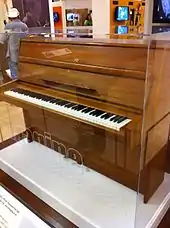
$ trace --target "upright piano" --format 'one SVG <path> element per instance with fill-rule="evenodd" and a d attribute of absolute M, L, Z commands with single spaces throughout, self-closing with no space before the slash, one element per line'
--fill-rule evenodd
<path fill-rule="evenodd" d="M 170 54 L 169 50 L 165 50 L 164 43 L 149 40 L 128 40 L 123 42 L 119 40 L 70 39 L 60 38 L 45 38 L 29 37 L 21 40 L 20 44 L 18 72 L 19 79 L 1 86 L 0 99 L 23 108 L 26 127 L 25 135 L 30 143 L 35 141 L 53 149 L 56 153 L 60 153 L 67 159 L 72 159 L 80 165 L 94 170 L 130 188 L 143 194 L 145 204 L 163 182 L 166 169 L 166 159 L 168 155 L 167 145 L 169 136 L 170 86 L 169 69 L 166 63 Z M 138 182 L 140 173 L 140 186 Z"/>

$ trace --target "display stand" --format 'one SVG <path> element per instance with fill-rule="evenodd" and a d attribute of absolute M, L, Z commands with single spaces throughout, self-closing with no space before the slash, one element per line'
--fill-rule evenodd
<path fill-rule="evenodd" d="M 0 166 L 3 171 L 13 178 L 48 205 L 67 219 L 78 226 L 82 228 L 86 227 L 93 228 L 99 227 L 104 228 L 122 227 L 131 228 L 135 226 L 134 222 L 135 218 L 136 204 L 136 200 L 138 200 L 138 208 L 137 213 L 141 214 L 138 217 L 136 227 L 141 228 L 152 228 L 157 227 L 164 216 L 170 205 L 170 195 L 169 191 L 170 187 L 170 176 L 166 175 L 165 181 L 154 195 L 147 204 L 143 204 L 141 195 L 137 197 L 136 192 L 117 183 L 94 171 L 81 166 L 79 166 L 69 159 L 65 159 L 59 154 L 43 146 L 38 143 L 34 142 L 28 144 L 26 140 L 22 140 L 2 150 L 0 154 Z"/>
<path fill-rule="evenodd" d="M 30 210 L 25 206 L 11 194 L 10 193 L 8 190 L 3 187 L 5 186 L 0 186 L 0 227 L 15 228 L 23 228 L 21 227 L 28 228 L 39 228 L 37 227 L 46 228 L 50 228 L 50 227 Z"/>

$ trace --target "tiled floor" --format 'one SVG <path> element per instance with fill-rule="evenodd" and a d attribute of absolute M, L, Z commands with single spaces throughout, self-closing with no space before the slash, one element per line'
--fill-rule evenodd
<path fill-rule="evenodd" d="M 22 109 L 16 107 L 1 101 L 0 102 L 0 141 L 3 141 L 8 139 L 24 131 L 25 127 L 23 115 Z"/>

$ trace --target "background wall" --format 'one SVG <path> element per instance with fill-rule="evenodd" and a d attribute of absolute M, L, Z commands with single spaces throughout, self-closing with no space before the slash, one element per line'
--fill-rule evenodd
<path fill-rule="evenodd" d="M 92 13 L 93 25 L 93 29 L 94 37 L 102 38 L 108 36 L 106 35 L 110 33 L 110 0 L 92 0 Z"/>
<path fill-rule="evenodd" d="M 0 32 L 3 32 L 4 25 L 3 21 L 5 18 L 5 9 L 4 4 L 1 0 L 0 5 Z"/>
<path fill-rule="evenodd" d="M 7 20 L 7 13 L 6 4 L 8 7 L 9 8 L 13 7 L 12 6 L 12 0 L 0 0 L 0 32 L 3 32 L 4 30 L 4 24 L 3 22 L 6 18 Z"/>
<path fill-rule="evenodd" d="M 65 9 L 71 9 L 75 8 L 79 9 L 84 8 L 92 8 L 92 0 L 65 0 Z M 103 0 L 98 0 L 98 2 L 102 1 Z"/>

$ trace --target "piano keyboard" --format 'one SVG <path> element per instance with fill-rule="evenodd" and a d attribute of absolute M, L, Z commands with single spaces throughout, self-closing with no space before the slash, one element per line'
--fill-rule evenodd
<path fill-rule="evenodd" d="M 128 124 L 131 120 L 126 117 L 106 112 L 102 110 L 97 109 L 83 105 L 74 103 L 69 101 L 44 95 L 26 90 L 17 88 L 16 89 L 12 89 L 8 91 L 4 92 L 4 94 L 30 103 L 38 105 L 41 107 L 50 109 L 58 112 L 62 114 L 66 114 L 72 117 L 75 117 L 81 120 L 87 121 L 87 122 L 95 124 L 118 131 L 123 127 Z"/>

